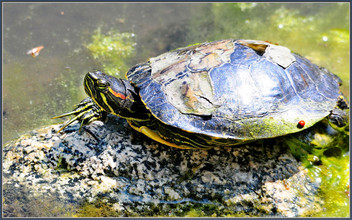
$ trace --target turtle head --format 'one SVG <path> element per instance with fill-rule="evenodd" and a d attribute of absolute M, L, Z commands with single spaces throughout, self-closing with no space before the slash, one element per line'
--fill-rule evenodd
<path fill-rule="evenodd" d="M 137 112 L 137 108 L 140 104 L 138 98 L 139 97 L 134 88 L 127 80 L 119 79 L 106 74 L 100 71 L 96 71 L 94 72 L 88 72 L 84 79 L 84 87 L 85 91 L 94 101 L 97 104 L 105 111 L 109 113 L 117 115 L 121 117 L 131 119 L 138 118 Z"/>

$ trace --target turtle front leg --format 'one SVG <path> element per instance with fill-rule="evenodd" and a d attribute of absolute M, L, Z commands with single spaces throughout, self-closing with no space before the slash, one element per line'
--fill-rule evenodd
<path fill-rule="evenodd" d="M 58 132 L 58 133 L 64 129 L 66 127 L 72 123 L 77 120 L 81 123 L 79 131 L 85 125 L 87 125 L 94 121 L 99 120 L 103 120 L 107 117 L 107 112 L 103 111 L 90 97 L 83 99 L 76 107 L 73 111 L 57 116 L 53 117 L 52 119 L 60 118 L 72 115 L 76 116 L 63 124 L 63 125 Z"/>

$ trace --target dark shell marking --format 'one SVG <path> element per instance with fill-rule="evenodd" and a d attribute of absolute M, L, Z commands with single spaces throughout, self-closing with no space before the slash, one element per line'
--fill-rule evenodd
<path fill-rule="evenodd" d="M 132 68 L 127 74 L 128 80 L 140 89 L 140 95 L 147 108 L 151 111 L 154 116 L 164 123 L 181 129 L 190 132 L 208 135 L 213 137 L 246 140 L 274 137 L 300 131 L 296 124 L 301 120 L 305 121 L 305 129 L 326 117 L 335 106 L 339 96 L 339 87 L 336 76 L 299 55 L 291 53 L 287 48 L 260 41 L 238 40 L 223 40 L 214 42 L 201 44 L 172 51 L 150 59 L 149 63 L 143 64 Z"/>

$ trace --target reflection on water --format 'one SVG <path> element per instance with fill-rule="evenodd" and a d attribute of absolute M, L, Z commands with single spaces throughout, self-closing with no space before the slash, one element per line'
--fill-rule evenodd
<path fill-rule="evenodd" d="M 42 126 L 58 122 L 49 119 L 54 116 L 71 110 L 72 106 L 85 97 L 82 86 L 83 76 L 87 71 L 104 68 L 104 63 L 94 57 L 86 47 L 91 43 L 94 31 L 100 29 L 103 34 L 113 31 L 133 33 L 136 44 L 133 56 L 124 61 L 128 67 L 166 51 L 198 42 L 229 38 L 246 38 L 266 40 L 286 46 L 339 75 L 344 80 L 343 92 L 349 99 L 349 4 L 343 3 L 232 3 L 76 3 L 3 3 L 3 143 L 11 140 L 23 133 Z M 44 44 L 44 48 L 35 59 L 26 53 L 30 49 Z"/>

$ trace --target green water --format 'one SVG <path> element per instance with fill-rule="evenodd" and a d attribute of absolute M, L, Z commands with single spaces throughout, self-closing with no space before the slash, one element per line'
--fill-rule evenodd
<path fill-rule="evenodd" d="M 2 80 L 3 118 L 3 142 L 7 142 L 24 133 L 42 126 L 60 122 L 49 118 L 71 110 L 73 105 L 85 97 L 82 85 L 82 81 L 86 72 L 96 69 L 104 69 L 110 73 L 123 77 L 125 71 L 134 64 L 146 61 L 150 57 L 155 56 L 163 52 L 190 44 L 228 38 L 256 39 L 265 40 L 289 47 L 292 51 L 309 58 L 312 62 L 325 67 L 340 77 L 343 81 L 342 92 L 349 98 L 349 74 L 350 70 L 349 37 L 349 3 L 344 3 L 3 3 L 3 71 Z M 334 197 L 335 204 L 329 200 L 326 213 L 319 216 L 348 216 L 349 197 L 343 195 Z M 349 164 L 349 156 L 344 156 L 333 161 L 325 160 L 323 170 L 332 167 L 327 173 L 332 172 L 338 178 L 346 179 L 346 168 Z M 30 49 L 41 45 L 45 47 L 35 59 L 25 53 Z M 326 186 L 324 193 L 330 198 L 329 190 L 334 190 L 332 182 Z M 119 52 L 106 55 L 111 48 L 120 48 Z M 346 184 L 342 186 L 338 184 L 336 190 L 345 190 Z M 336 164 L 342 167 L 331 166 L 328 164 Z"/>

